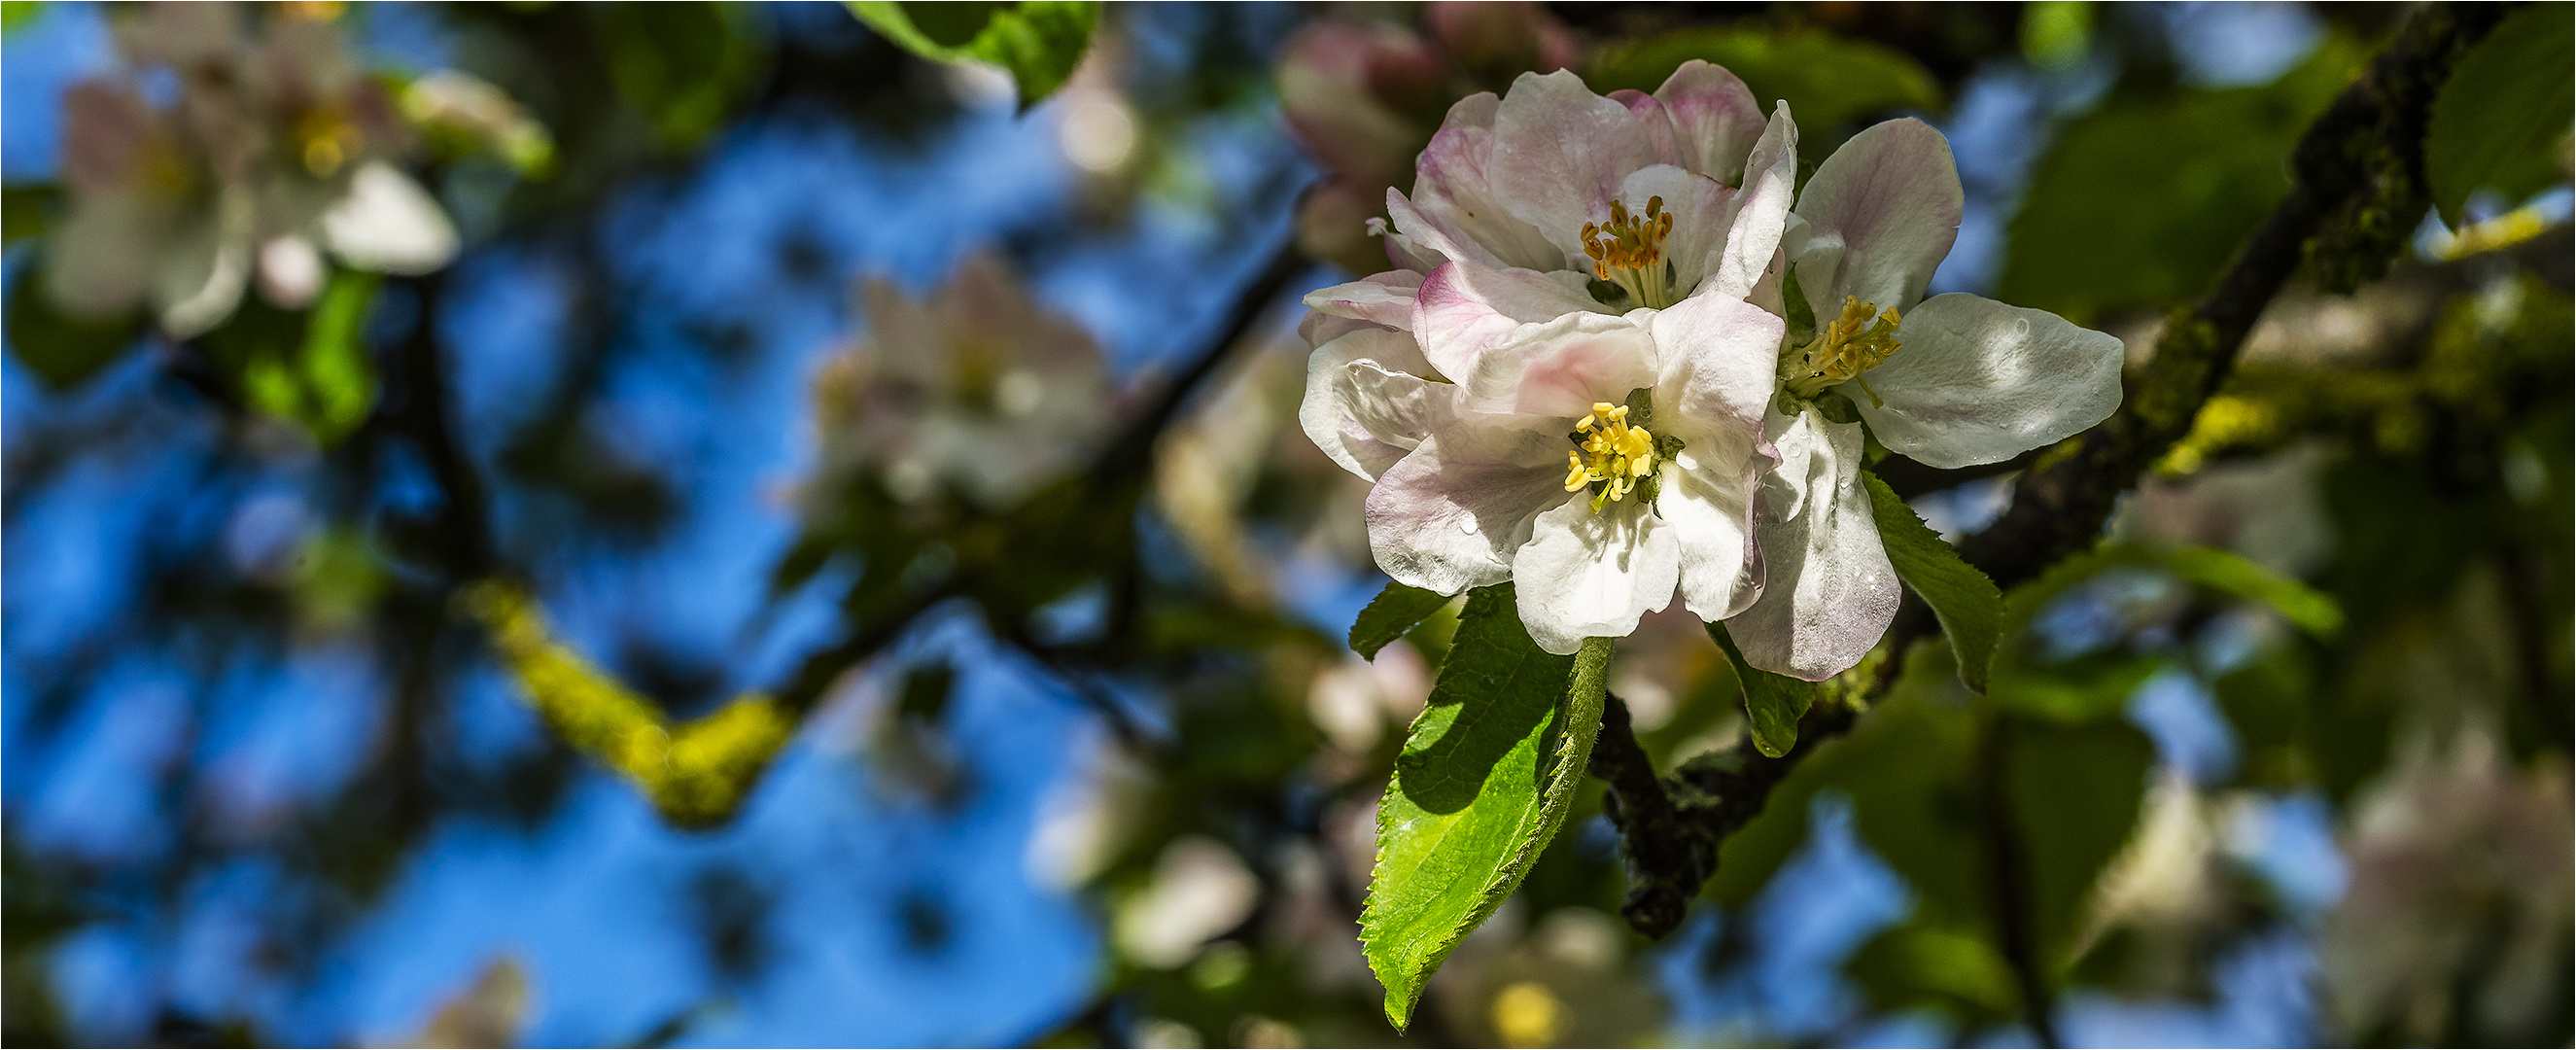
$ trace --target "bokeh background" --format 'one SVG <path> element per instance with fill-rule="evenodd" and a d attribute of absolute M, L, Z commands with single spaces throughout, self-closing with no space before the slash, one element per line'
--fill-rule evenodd
<path fill-rule="evenodd" d="M 1391 1045 L 1355 936 L 1377 793 L 1445 644 L 1438 619 L 1366 662 L 1341 637 L 1376 590 L 1353 480 L 1303 439 L 1298 293 L 1377 268 L 1361 227 L 1456 97 L 1571 66 L 1605 92 L 1705 56 L 1797 107 L 1811 163 L 1873 119 L 1920 114 L 1950 136 L 1968 197 L 1958 246 L 1933 283 L 2061 312 L 2147 351 L 2165 310 L 2197 294 L 2284 191 L 2290 144 L 2397 27 L 2403 8 L 2292 4 L 1110 5 L 1062 89 L 1026 107 L 1005 73 L 914 57 L 836 5 L 263 5 L 216 29 L 111 4 L 7 4 L 0 54 L 0 165 L 8 230 L 0 761 L 7 1042 L 42 1044 Z M 2564 135 L 2451 215 L 2428 215 L 2389 275 L 2346 297 L 2293 285 L 2258 328 L 2240 374 L 2116 517 L 2106 553 L 2049 578 L 1997 681 L 2087 768 L 2026 790 L 2056 806 L 2039 848 L 2070 866 L 2056 1028 L 2075 1045 L 2569 1044 L 2571 1019 L 2569 199 Z M 1589 794 L 1525 887 L 1440 973 L 1409 1043 L 2028 1044 L 2018 994 L 1950 903 L 1944 720 L 1964 701 L 1924 674 L 1774 796 L 1679 934 L 1655 944 L 1620 925 L 1618 840 Z M 237 308 L 179 337 L 157 303 L 91 316 L 44 297 L 48 268 L 102 228 L 79 171 L 108 139 L 73 87 L 112 80 L 162 114 L 258 92 L 184 71 L 223 47 L 253 85 L 342 63 L 340 107 L 247 112 L 328 188 L 353 142 L 424 187 L 455 248 L 370 271 L 346 236 L 258 263 Z M 1731 672 L 1679 607 L 1624 643 L 1612 684 L 1665 768 L 1742 734 Z M 682 727 L 731 712 L 706 747 L 776 755 L 757 778 L 652 781 L 618 760 L 622 726 Z M 2010 498 L 2011 473 L 1914 484 L 1914 506 L 1954 539 L 1986 525 Z M 997 381 L 905 340 L 999 353 Z M 159 266 L 139 239 L 98 265 Z"/>

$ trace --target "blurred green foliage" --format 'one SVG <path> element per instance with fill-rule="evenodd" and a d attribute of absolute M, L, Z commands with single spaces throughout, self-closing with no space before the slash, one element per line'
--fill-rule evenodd
<path fill-rule="evenodd" d="M 2425 144 L 2425 166 L 2435 205 L 2446 223 L 2458 228 L 2468 196 L 2480 188 L 2493 189 L 2512 205 L 2567 177 L 2568 139 L 2576 120 L 2576 50 L 2568 45 L 2576 36 L 2576 22 L 2567 3 L 2540 3 L 2523 6 L 2464 57 L 2434 103 Z"/>
<path fill-rule="evenodd" d="M 1652 92 L 1683 63 L 1696 57 L 1725 67 L 1744 80 L 1767 114 L 1776 100 L 1786 99 L 1802 128 L 1812 129 L 1824 149 L 1840 139 L 1829 134 L 1838 125 L 1897 111 L 1935 112 L 1945 104 L 1939 86 L 1919 62 L 1902 52 L 1873 42 L 1806 28 L 1774 29 L 1729 25 L 1680 29 L 1639 41 L 1607 47 L 1593 57 L 1585 79 L 1596 92 L 1630 89 Z"/>
<path fill-rule="evenodd" d="M 2332 35 L 2306 62 L 2267 86 L 2219 90 L 2191 88 L 2114 93 L 2099 108 L 2067 122 L 2039 164 L 2012 229 L 1995 298 L 2089 323 L 2115 311 L 2171 304 L 2198 295 L 2289 188 L 2287 156 L 2303 129 L 2357 74 L 2371 52 L 2353 39 Z"/>

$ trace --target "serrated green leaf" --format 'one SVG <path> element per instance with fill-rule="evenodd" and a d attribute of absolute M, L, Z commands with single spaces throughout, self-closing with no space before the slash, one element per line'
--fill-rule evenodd
<path fill-rule="evenodd" d="M 1979 694 L 1986 691 L 1995 646 L 2001 637 L 2005 611 L 2001 592 L 1983 572 L 1966 563 L 1947 542 L 1930 529 L 1891 487 L 1873 473 L 1862 472 L 1870 496 L 1874 518 L 1889 557 L 1900 578 L 1930 605 L 1951 643 L 1962 682 Z"/>
<path fill-rule="evenodd" d="M 2458 228 L 2466 199 L 2479 188 L 2491 188 L 2516 203 L 2563 177 L 2553 150 L 2576 122 L 2576 51 L 2569 42 L 2576 29 L 2568 3 L 2528 4 L 2505 18 L 2487 38 L 2463 56 L 2431 108 L 2425 147 L 2425 170 L 2434 201 L 2446 223 Z"/>
<path fill-rule="evenodd" d="M 42 288 L 46 278 L 40 265 L 22 266 L 8 290 L 6 329 L 9 350 L 50 386 L 59 390 L 76 386 L 131 348 L 145 334 L 141 313 L 129 310 L 122 318 L 87 319 L 62 310 Z"/>
<path fill-rule="evenodd" d="M 1552 656 L 1534 645 L 1521 624 L 1509 583 L 1472 590 L 1447 660 L 1422 714 L 1415 720 L 1379 809 L 1378 856 L 1361 922 L 1361 940 L 1372 970 L 1386 990 L 1385 1013 L 1399 1031 L 1406 1026 L 1425 983 L 1453 948 L 1512 893 L 1561 825 L 1582 778 L 1600 722 L 1610 641 L 1590 638 L 1575 657 Z"/>
<path fill-rule="evenodd" d="M 1746 82 L 1766 114 L 1784 97 L 1802 126 L 1824 129 L 1849 121 L 1896 110 L 1934 110 L 1942 105 L 1942 95 L 1934 78 L 1911 56 L 1873 42 L 1807 29 L 1775 30 L 1742 26 L 1685 28 L 1603 51 L 1595 57 L 1586 79 L 1596 91 L 1605 93 L 1622 88 L 1653 92 L 1681 64 L 1696 57 L 1725 67 Z"/>
<path fill-rule="evenodd" d="M 1796 745 L 1799 721 L 1813 704 L 1818 684 L 1754 668 L 1746 661 L 1721 623 L 1706 624 L 1707 632 L 1731 662 L 1742 688 L 1748 726 L 1757 750 L 1768 757 L 1779 758 Z"/>
<path fill-rule="evenodd" d="M 1021 0 L 1017 2 L 917 3 L 894 0 L 844 0 L 853 14 L 887 39 L 924 58 L 942 62 L 979 61 L 999 66 L 1014 76 L 1023 109 L 1061 88 L 1082 58 L 1099 15 L 1097 0 Z"/>
<path fill-rule="evenodd" d="M 1365 658 L 1373 659 L 1378 652 L 1451 601 L 1451 597 L 1391 580 L 1377 597 L 1361 612 L 1350 629 L 1348 639 L 1350 647 Z"/>

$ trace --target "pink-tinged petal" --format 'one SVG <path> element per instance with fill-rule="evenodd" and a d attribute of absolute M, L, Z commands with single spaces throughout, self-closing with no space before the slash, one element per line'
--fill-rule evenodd
<path fill-rule="evenodd" d="M 1603 308 L 1587 295 L 1574 290 L 1550 276 L 1525 269 L 1498 270 L 1466 262 L 1452 262 L 1432 272 L 1417 292 L 1408 324 L 1427 357 L 1443 376 L 1455 378 L 1471 375 L 1475 361 L 1486 348 L 1509 337 L 1526 324 L 1549 322 L 1570 313 L 1599 311 Z"/>
<path fill-rule="evenodd" d="M 1656 97 L 1633 89 L 1620 89 L 1607 96 L 1627 107 L 1638 119 L 1648 135 L 1654 163 L 1689 168 L 1682 145 L 1676 138 L 1672 124 L 1665 114 L 1663 105 Z"/>
<path fill-rule="evenodd" d="M 1424 364 L 1410 337 L 1398 331 L 1372 328 L 1354 332 L 1320 346 L 1310 355 L 1308 379 L 1298 419 L 1311 440 L 1337 463 L 1364 479 L 1374 480 L 1422 443 L 1425 436 L 1454 415 L 1457 387 L 1420 377 Z"/>
<path fill-rule="evenodd" d="M 1385 330 L 1383 326 L 1362 320 L 1328 314 L 1310 309 L 1298 328 L 1298 334 L 1309 346 L 1317 347 L 1355 331 L 1368 330 Z"/>
<path fill-rule="evenodd" d="M 1420 154 L 1411 201 L 1424 213 L 1438 220 L 1455 237 L 1471 241 L 1491 258 L 1490 265 L 1552 270 L 1564 267 L 1564 253 L 1539 231 L 1509 213 L 1496 196 L 1492 160 L 1496 138 L 1492 123 L 1498 103 L 1490 93 L 1481 93 L 1453 106 L 1449 121 Z"/>
<path fill-rule="evenodd" d="M 1709 289 L 1721 295 L 1746 297 L 1760 280 L 1780 243 L 1791 212 L 1797 160 L 1798 132 L 1788 104 L 1783 100 L 1751 153 L 1743 187 L 1730 200 L 1729 233 L 1721 257 L 1710 266 Z"/>
<path fill-rule="evenodd" d="M 1713 179 L 1666 163 L 1642 168 L 1623 181 L 1620 195 L 1634 209 L 1660 196 L 1665 212 L 1674 216 L 1674 226 L 1663 242 L 1664 256 L 1674 266 L 1674 287 L 1683 291 L 1695 287 L 1709 271 L 1724 246 L 1728 235 L 1728 201 L 1735 191 Z"/>
<path fill-rule="evenodd" d="M 1387 209 L 1392 225 L 1400 233 L 1408 258 L 1425 261 L 1425 255 L 1441 261 L 1473 262 L 1495 269 L 1508 268 L 1494 252 L 1442 217 L 1419 208 L 1400 191 L 1390 188 L 1387 192 Z M 1390 236 L 1390 259 L 1396 258 L 1395 238 Z M 1396 260 L 1399 266 L 1405 265 L 1405 260 Z"/>
<path fill-rule="evenodd" d="M 1580 229 L 1585 223 L 1607 221 L 1610 203 L 1628 174 L 1655 163 L 1653 141 L 1643 121 L 1621 103 L 1592 93 L 1574 73 L 1562 71 L 1543 76 L 1525 73 L 1518 78 L 1496 113 L 1491 168 L 1495 195 L 1503 207 L 1560 249 L 1568 261 L 1584 258 Z"/>
<path fill-rule="evenodd" d="M 1783 457 L 1779 466 L 1764 478 L 1757 497 L 1755 527 L 1764 578 L 1761 594 L 1749 608 L 1726 622 L 1747 662 L 1756 668 L 1811 681 L 1823 681 L 1858 663 L 1887 631 L 1902 593 L 1881 541 L 1861 479 L 1864 440 L 1859 424 L 1832 423 L 1809 409 L 1792 418 L 1774 414 L 1765 432 Z"/>
<path fill-rule="evenodd" d="M 1760 593 L 1758 549 L 1753 540 L 1753 507 L 1760 476 L 1771 460 L 1747 458 L 1725 470 L 1672 468 L 1665 470 L 1656 509 L 1679 539 L 1679 583 L 1686 607 L 1703 620 L 1714 621 L 1737 615 L 1750 606 Z"/>
<path fill-rule="evenodd" d="M 1584 313 L 1518 329 L 1511 340 L 1487 348 L 1464 379 L 1468 408 L 1474 412 L 1552 417 L 1569 422 L 1588 413 L 1596 403 L 1622 403 L 1632 390 L 1656 385 L 1656 347 L 1647 327 L 1627 317 Z"/>
<path fill-rule="evenodd" d="M 1813 228 L 1806 249 L 1797 255 L 1799 284 L 1820 313 L 1836 309 L 1847 295 L 1883 308 L 1907 309 L 1920 300 L 1932 275 L 1952 247 L 1963 211 L 1963 193 L 1947 138 L 1919 119 L 1904 118 L 1880 123 L 1853 137 L 1820 165 L 1799 197 L 1796 211 Z"/>
<path fill-rule="evenodd" d="M 1541 649 L 1560 655 L 1573 654 L 1588 637 L 1624 637 L 1634 631 L 1643 614 L 1669 606 L 1680 573 L 1681 544 L 1675 528 L 1633 497 L 1605 505 L 1598 514 L 1591 509 L 1589 493 L 1576 493 L 1535 519 L 1529 540 L 1512 555 L 1512 575 L 1522 622 Z"/>
<path fill-rule="evenodd" d="M 1549 507 L 1564 501 L 1562 458 L 1550 464 L 1543 459 L 1546 435 L 1533 433 L 1519 443 L 1520 456 L 1503 454 L 1456 428 L 1436 431 L 1380 477 L 1364 503 L 1372 552 L 1381 569 L 1400 582 L 1446 594 L 1511 579 L 1510 553 L 1528 539 L 1532 520 Z M 1443 445 L 1444 438 L 1470 447 L 1454 452 Z"/>
<path fill-rule="evenodd" d="M 1759 441 L 1766 409 L 1776 392 L 1778 348 L 1786 328 L 1783 319 L 1742 300 L 1701 294 L 1654 315 L 1648 323 L 1655 344 L 1659 368 L 1655 398 L 1659 426 L 1673 427 L 1666 417 L 1726 436 L 1728 455 L 1744 455 Z"/>
<path fill-rule="evenodd" d="M 1566 30 L 1537 3 L 1463 0 L 1429 5 L 1426 14 L 1431 33 L 1449 55 L 1468 70 L 1515 70 L 1536 68 L 1544 72 L 1563 67 L 1570 59 L 1556 54 Z"/>
<path fill-rule="evenodd" d="M 1861 376 L 1869 390 L 1845 388 L 1878 439 L 1889 448 L 1933 467 L 1952 468 L 2002 461 L 2027 450 L 2052 444 L 2104 421 L 2121 403 L 2122 344 L 2116 337 L 2077 326 L 2054 314 L 1963 294 L 1947 294 L 1928 299 L 1904 314 L 1898 332 L 1900 347 L 1883 364 Z"/>
<path fill-rule="evenodd" d="M 1396 270 L 1317 290 L 1304 297 L 1304 304 L 1318 312 L 1362 320 L 1392 328 L 1405 328 L 1411 326 L 1415 295 L 1423 281 L 1423 275 L 1408 271 Z"/>
<path fill-rule="evenodd" d="M 1736 184 L 1758 139 L 1764 132 L 1764 123 L 1757 99 L 1738 77 L 1722 67 L 1695 59 L 1683 63 L 1654 94 L 1668 121 L 1681 166 L 1731 185 Z"/>

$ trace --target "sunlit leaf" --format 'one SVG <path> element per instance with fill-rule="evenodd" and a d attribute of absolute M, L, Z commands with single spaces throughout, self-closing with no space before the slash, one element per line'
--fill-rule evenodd
<path fill-rule="evenodd" d="M 1751 735 L 1758 751 L 1772 758 L 1784 756 L 1797 742 L 1799 721 L 1813 704 L 1818 684 L 1752 667 L 1747 663 L 1722 624 L 1707 624 L 1708 633 L 1728 658 L 1743 689 L 1743 699 Z"/>
<path fill-rule="evenodd" d="M 1063 85 L 1083 57 L 1097 19 L 1099 4 L 1090 0 L 1020 0 L 1016 2 L 921 3 L 892 0 L 847 0 L 846 6 L 873 29 L 916 55 L 938 62 L 979 61 L 1000 67 L 1014 75 L 1023 109 L 1048 96 Z"/>
<path fill-rule="evenodd" d="M 2444 221 L 2457 228 L 2468 195 L 2481 188 L 2493 189 L 2514 203 L 2564 178 L 2565 141 L 2576 118 L 2576 50 L 2569 43 L 2576 30 L 2568 3 L 2530 4 L 2508 16 L 2482 42 L 2462 57 L 2432 106 L 2425 145 L 2425 173 Z"/>
<path fill-rule="evenodd" d="M 1370 966 L 1386 990 L 1385 1014 L 1399 1029 L 1407 1025 L 1425 982 L 1460 941 L 1509 897 L 1563 822 L 1600 725 L 1609 640 L 1592 638 L 1575 657 L 1553 656 L 1535 646 L 1522 626 L 1509 583 L 1471 591 L 1452 646 L 1426 707 L 1413 725 L 1378 811 L 1378 855 L 1362 920 L 1361 938 Z"/>
<path fill-rule="evenodd" d="M 1359 655 L 1372 659 L 1386 645 L 1391 643 L 1451 601 L 1450 596 L 1396 582 L 1391 580 L 1377 597 L 1360 613 L 1349 632 L 1349 644 Z"/>
<path fill-rule="evenodd" d="M 2333 638 L 2342 628 L 2345 614 L 2333 598 L 2285 574 L 2228 551 L 2207 547 L 2155 547 L 2133 544 L 2109 544 L 2061 563 L 2037 579 L 2017 588 L 2008 600 L 2008 627 L 2026 623 L 2047 601 L 2065 590 L 2110 568 L 2128 566 L 2164 571 L 2188 582 L 2265 603 L 2293 624 L 2320 638 Z"/>
<path fill-rule="evenodd" d="M 1873 473 L 1863 472 L 1876 522 L 1889 557 L 1900 578 L 1932 608 L 1953 648 L 1961 680 L 1973 691 L 1985 692 L 1994 650 L 2001 634 L 2005 611 L 2001 592 L 1984 573 L 1962 560 L 1953 547 L 1932 531 L 1891 487 Z"/>

